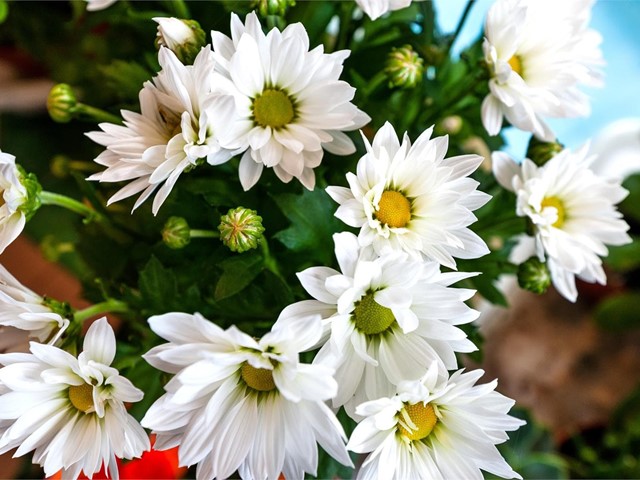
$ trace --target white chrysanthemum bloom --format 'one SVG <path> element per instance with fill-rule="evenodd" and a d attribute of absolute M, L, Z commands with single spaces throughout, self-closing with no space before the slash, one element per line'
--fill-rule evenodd
<path fill-rule="evenodd" d="M 568 300 L 575 301 L 577 297 L 575 275 L 586 282 L 606 284 L 606 277 L 600 257 L 608 256 L 606 245 L 621 245 L 632 241 L 627 232 L 629 227 L 615 206 L 629 194 L 617 181 L 610 181 L 595 174 L 589 167 L 594 157 L 587 156 L 588 145 L 575 152 L 565 148 L 540 168 L 527 158 L 520 165 L 500 151 L 493 154 L 493 169 L 498 182 L 505 188 L 516 193 L 517 199 L 516 209 L 517 215 L 527 218 L 533 229 L 535 239 L 531 246 L 531 255 L 537 254 L 541 262 L 546 260 L 555 288 Z"/>
<path fill-rule="evenodd" d="M 0 264 L 0 325 L 13 327 L 27 331 L 31 337 L 36 338 L 41 342 L 55 343 L 66 329 L 71 321 L 52 311 L 50 307 L 46 306 L 44 299 L 23 285 L 8 272 L 4 267 Z"/>
<path fill-rule="evenodd" d="M 489 82 L 490 92 L 484 100 L 482 106 L 482 121 L 489 135 L 497 135 L 502 127 L 503 117 L 516 127 L 533 133 L 542 140 L 553 141 L 556 137 L 544 121 L 545 117 L 562 118 L 588 115 L 590 109 L 588 97 L 578 89 L 578 85 L 599 86 L 603 83 L 598 67 L 604 64 L 599 46 L 601 39 L 599 33 L 587 27 L 593 0 L 567 0 L 560 2 L 552 0 L 499 0 L 492 6 L 487 15 L 485 28 L 484 55 L 492 76 Z"/>
<path fill-rule="evenodd" d="M 350 172 L 346 175 L 350 188 L 331 186 L 326 191 L 340 206 L 334 215 L 350 226 L 360 228 L 359 241 L 362 246 L 371 245 L 379 255 L 391 251 L 405 251 L 418 258 L 426 257 L 450 268 L 455 268 L 455 258 L 477 258 L 489 253 L 486 243 L 467 227 L 477 219 L 472 212 L 486 203 L 492 197 L 477 190 L 478 182 L 468 177 L 484 159 L 476 154 L 444 158 L 448 147 L 448 136 L 431 138 L 433 128 L 426 130 L 412 145 L 406 133 L 401 145 L 392 125 L 387 122 L 376 134 L 371 144 L 364 138 L 367 152 L 358 162 L 357 175 Z"/>
<path fill-rule="evenodd" d="M 3 392 L 0 398 L 0 421 L 6 429 L 0 439 L 0 454 L 17 447 L 16 457 L 33 451 L 33 462 L 41 465 L 48 477 L 62 470 L 62 478 L 77 478 L 81 473 L 90 477 L 104 466 L 111 478 L 118 478 L 116 457 L 127 459 L 137 457 L 150 448 L 148 436 L 136 420 L 127 413 L 123 402 L 137 402 L 143 397 L 143 393 L 111 366 L 116 350 L 115 336 L 106 319 L 102 318 L 91 325 L 84 339 L 83 351 L 77 358 L 56 347 L 32 342 L 30 346 L 31 353 L 12 353 L 0 355 L 0 384 Z"/>
<path fill-rule="evenodd" d="M 356 412 L 365 418 L 356 426 L 346 448 L 359 453 L 371 453 L 365 460 L 357 476 L 358 479 L 395 479 L 399 480 L 425 478 L 432 480 L 457 479 L 483 479 L 482 470 L 504 478 L 521 478 L 504 460 L 495 446 L 507 440 L 509 436 L 504 432 L 515 430 L 526 423 L 507 414 L 515 402 L 495 391 L 497 380 L 481 385 L 474 385 L 484 372 L 478 369 L 464 374 L 462 369 L 456 372 L 449 378 L 446 372 L 439 371 L 437 364 L 432 364 L 421 380 L 402 382 L 395 395 L 370 401 L 358 406 Z"/>
<path fill-rule="evenodd" d="M 281 32 L 274 28 L 265 36 L 255 13 L 249 13 L 244 26 L 237 15 L 232 14 L 230 38 L 219 32 L 212 32 L 212 42 L 216 58 L 216 66 L 221 74 L 217 84 L 223 92 L 233 96 L 240 120 L 221 136 L 221 143 L 230 148 L 247 149 L 240 162 L 239 173 L 241 184 L 246 191 L 257 182 L 265 166 L 272 167 L 280 180 L 288 182 L 295 177 L 308 189 L 313 189 L 315 184 L 314 168 L 320 164 L 325 150 L 336 155 L 347 155 L 355 152 L 355 145 L 343 131 L 357 130 L 371 119 L 351 103 L 356 89 L 339 79 L 345 60 L 350 52 L 346 50 L 325 55 L 322 44 L 309 52 L 309 38 L 304 26 L 299 23 L 289 25 Z"/>
<path fill-rule="evenodd" d="M 361 9 L 373 20 L 375 20 L 388 12 L 402 9 L 408 7 L 412 0 L 356 0 L 356 2 Z"/>
<path fill-rule="evenodd" d="M 0 151 L 0 254 L 20 235 L 26 223 L 26 217 L 22 208 L 28 199 L 28 193 L 26 188 L 20 181 L 21 174 L 18 169 L 15 163 L 15 156 L 4 152 Z"/>
<path fill-rule="evenodd" d="M 471 352 L 477 348 L 456 325 L 468 323 L 477 318 L 478 313 L 463 303 L 474 295 L 474 290 L 448 287 L 453 283 L 473 275 L 457 272 L 441 273 L 438 263 L 413 259 L 403 252 L 396 252 L 378 257 L 369 249 L 360 249 L 355 235 L 345 232 L 334 235 L 336 254 L 342 273 L 327 267 L 312 267 L 298 274 L 301 284 L 315 300 L 292 305 L 283 311 L 283 319 L 297 319 L 316 312 L 324 317 L 329 338 L 317 354 L 314 363 L 328 365 L 336 370 L 335 376 L 339 386 L 337 395 L 333 400 L 334 408 L 343 405 L 351 416 L 356 405 L 365 401 L 394 394 L 396 386 L 403 380 L 419 378 L 434 360 L 450 370 L 457 367 L 455 352 Z"/>
<path fill-rule="evenodd" d="M 162 46 L 159 51 L 159 60 L 162 70 L 152 81 L 146 82 L 139 95 L 141 114 L 123 110 L 124 126 L 107 123 L 100 123 L 101 131 L 86 133 L 92 140 L 107 148 L 95 160 L 98 164 L 106 166 L 106 170 L 90 176 L 88 180 L 98 180 L 102 182 L 130 182 L 109 199 L 109 204 L 142 192 L 132 209 L 135 209 L 157 190 L 153 203 L 153 213 L 156 214 L 182 173 L 204 161 L 212 165 L 217 165 L 228 161 L 234 153 L 219 146 L 217 136 L 233 114 L 233 102 L 231 98 L 213 94 L 214 59 L 210 47 L 203 48 L 195 59 L 193 65 L 183 65 L 172 51 Z"/>
<path fill-rule="evenodd" d="M 342 464 L 353 466 L 345 448 L 346 437 L 340 424 L 324 401 L 336 394 L 337 385 L 332 376 L 333 371 L 325 366 L 299 363 L 298 354 L 316 343 L 322 332 L 319 316 L 312 319 L 306 318 L 299 322 L 288 322 L 282 329 L 277 322 L 271 331 L 257 341 L 233 327 L 225 331 L 197 314 L 170 313 L 148 319 L 153 331 L 170 342 L 151 349 L 144 357 L 154 367 L 176 375 L 165 387 L 167 393 L 154 403 L 141 422 L 157 435 L 154 448 L 160 450 L 179 446 L 180 465 L 197 465 L 197 479 L 227 478 L 237 470 L 242 478 L 277 479 L 282 472 L 287 479 L 303 479 L 305 472 L 316 474 L 318 458 L 316 442 Z"/>

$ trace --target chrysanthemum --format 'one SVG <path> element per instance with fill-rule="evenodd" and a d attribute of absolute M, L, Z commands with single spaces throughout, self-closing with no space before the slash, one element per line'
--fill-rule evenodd
<path fill-rule="evenodd" d="M 503 153 L 497 151 L 493 156 L 494 173 L 500 184 L 507 189 L 516 193 L 517 198 L 516 211 L 518 216 L 527 217 L 534 232 L 535 249 L 530 252 L 548 264 L 554 286 L 563 296 L 571 301 L 575 301 L 577 297 L 575 275 L 588 282 L 606 283 L 606 277 L 600 257 L 608 256 L 606 245 L 622 245 L 632 241 L 627 232 L 629 227 L 615 207 L 629 192 L 618 183 L 599 177 L 589 167 L 593 157 L 587 157 L 587 146 L 575 152 L 565 149 L 539 168 L 530 159 L 525 159 L 520 166 Z"/>
<path fill-rule="evenodd" d="M 150 447 L 148 436 L 135 419 L 126 412 L 123 402 L 137 402 L 144 395 L 111 366 L 116 350 L 115 336 L 106 319 L 102 318 L 91 325 L 84 340 L 84 350 L 77 358 L 58 348 L 31 342 L 30 353 L 12 353 L 0 355 L 0 385 L 3 393 L 0 397 L 0 420 L 6 429 L 0 439 L 0 454 L 17 447 L 15 457 L 34 451 L 33 462 L 41 465 L 48 477 L 61 470 L 64 478 L 77 478 L 81 473 L 90 477 L 104 466 L 111 478 L 119 478 L 115 457 L 128 459 L 139 456 Z"/>
<path fill-rule="evenodd" d="M 367 152 L 358 162 L 356 175 L 347 172 L 349 188 L 333 186 L 327 188 L 327 192 L 340 205 L 335 215 L 350 226 L 360 228 L 359 241 L 362 246 L 372 245 L 377 254 L 395 250 L 405 251 L 416 257 L 425 257 L 455 269 L 455 258 L 477 258 L 489 252 L 484 241 L 467 227 L 477 219 L 472 212 L 486 203 L 491 197 L 477 190 L 478 182 L 468 177 L 482 162 L 482 156 L 468 155 L 444 158 L 448 145 L 448 137 L 431 138 L 432 128 L 425 131 L 412 146 L 406 132 L 401 145 L 392 125 L 387 122 L 376 134 L 372 144 L 364 139 Z"/>
<path fill-rule="evenodd" d="M 495 446 L 507 440 L 509 436 L 504 432 L 514 430 L 526 423 L 507 414 L 515 402 L 495 391 L 497 381 L 482 385 L 474 385 L 484 373 L 481 369 L 465 373 L 461 369 L 449 377 L 434 363 L 420 380 L 401 383 L 395 395 L 367 402 L 357 407 L 356 412 L 365 418 L 357 425 L 346 448 L 359 453 L 371 453 L 365 460 L 358 474 L 357 479 L 409 479 L 428 478 L 433 480 L 456 479 L 483 479 L 480 469 L 504 478 L 523 478 L 510 468 Z"/>
<path fill-rule="evenodd" d="M 314 168 L 320 164 L 325 150 L 338 155 L 347 155 L 356 151 L 353 142 L 343 131 L 355 130 L 368 122 L 370 118 L 351 103 L 356 89 L 339 79 L 343 62 L 350 53 L 346 50 L 325 54 L 321 45 L 309 51 L 309 38 L 303 25 L 299 23 L 289 25 L 281 32 L 275 29 L 264 35 L 255 13 L 249 13 L 244 26 L 236 14 L 232 14 L 230 38 L 219 32 L 211 32 L 217 67 L 221 73 L 220 80 L 215 81 L 222 91 L 233 96 L 240 120 L 221 136 L 221 143 L 230 148 L 247 149 L 240 162 L 239 173 L 241 184 L 246 191 L 257 182 L 264 167 L 273 167 L 276 174 L 284 183 L 295 177 L 308 189 L 313 189 L 315 182 Z"/>
<path fill-rule="evenodd" d="M 21 174 L 15 163 L 15 156 L 0 151 L 0 255 L 5 249 L 5 248 L 17 238 L 24 228 L 26 222 L 26 218 L 23 207 L 28 198 L 28 193 L 26 188 L 20 181 Z"/>
<path fill-rule="evenodd" d="M 109 199 L 109 204 L 142 192 L 134 206 L 134 210 L 156 191 L 153 203 L 153 214 L 157 212 L 171 191 L 182 172 L 198 165 L 206 160 L 209 164 L 215 165 L 226 162 L 234 153 L 219 146 L 217 136 L 229 121 L 233 111 L 232 98 L 212 94 L 214 67 L 213 54 L 209 47 L 202 48 L 192 65 L 183 65 L 171 50 L 162 46 L 159 51 L 159 60 L 162 70 L 152 81 L 145 83 L 139 95 L 141 110 L 140 114 L 123 109 L 124 126 L 107 123 L 100 124 L 101 131 L 87 133 L 90 139 L 107 148 L 95 160 L 98 164 L 106 166 L 106 170 L 93 175 L 89 179 L 104 182 L 130 182 Z"/>
<path fill-rule="evenodd" d="M 343 273 L 327 267 L 313 267 L 297 274 L 303 286 L 316 300 L 296 304 L 283 312 L 283 317 L 297 319 L 312 313 L 318 313 L 324 316 L 329 338 L 318 353 L 313 363 L 329 365 L 336 370 L 335 377 L 338 382 L 338 394 L 333 400 L 334 408 L 345 404 L 348 414 L 353 414 L 354 407 L 364 401 L 391 395 L 395 392 L 395 386 L 404 380 L 419 378 L 434 360 L 450 369 L 458 367 L 455 352 L 470 352 L 476 349 L 465 333 L 455 326 L 473 321 L 479 315 L 464 303 L 475 293 L 471 289 L 449 288 L 452 283 L 472 275 L 454 272 L 441 274 L 438 263 L 413 259 L 403 252 L 390 253 L 378 258 L 370 249 L 359 249 L 355 235 L 345 232 L 334 235 L 336 255 Z"/>
<path fill-rule="evenodd" d="M 23 285 L 8 272 L 4 267 L 0 264 L 0 325 L 13 327 L 28 331 L 30 336 L 36 338 L 41 342 L 55 343 L 69 324 L 69 320 L 56 313 L 45 303 L 44 299 Z"/>
<path fill-rule="evenodd" d="M 343 443 L 347 440 L 333 412 L 322 402 L 335 394 L 337 386 L 330 369 L 323 366 L 298 363 L 298 353 L 309 348 L 316 343 L 322 331 L 319 317 L 299 322 L 288 322 L 283 329 L 276 323 L 271 332 L 256 340 L 233 327 L 225 331 L 198 315 L 170 313 L 148 319 L 152 330 L 170 342 L 154 348 L 143 357 L 158 369 L 177 375 L 165 386 L 166 393 L 149 410 L 142 421 L 143 426 L 153 429 L 157 436 L 154 448 L 162 450 L 179 445 L 180 465 L 197 465 L 197 479 L 227 478 L 237 470 L 242 478 L 278 479 L 281 473 L 288 479 L 303 479 L 305 471 L 315 475 L 318 459 L 316 442 L 342 464 L 352 465 Z"/>
<path fill-rule="evenodd" d="M 559 2 L 551 0 L 499 0 L 490 9 L 486 18 L 484 47 L 485 59 L 493 77 L 489 82 L 490 92 L 484 100 L 482 107 L 482 122 L 490 135 L 499 134 L 504 117 L 517 128 L 534 133 L 540 140 L 553 141 L 555 136 L 543 119 L 547 117 L 562 118 L 588 115 L 590 109 L 588 97 L 578 89 L 578 85 L 601 86 L 601 75 L 598 69 L 603 63 L 600 47 L 601 37 L 596 31 L 587 28 L 593 0 L 571 0 Z"/>
<path fill-rule="evenodd" d="M 408 7 L 412 0 L 356 0 L 356 2 L 361 9 L 373 20 L 375 20 L 381 16 L 388 12 L 402 9 Z"/>

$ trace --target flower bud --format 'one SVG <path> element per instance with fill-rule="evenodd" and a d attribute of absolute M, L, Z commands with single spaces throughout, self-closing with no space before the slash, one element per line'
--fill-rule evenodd
<path fill-rule="evenodd" d="M 172 249 L 179 249 L 183 248 L 191 242 L 190 228 L 186 220 L 181 217 L 172 216 L 166 222 L 162 231 L 162 240 L 165 245 Z"/>
<path fill-rule="evenodd" d="M 77 100 L 72 88 L 67 84 L 62 83 L 54 86 L 49 93 L 46 103 L 48 112 L 51 118 L 58 123 L 67 123 L 74 118 L 75 109 L 77 104 Z"/>
<path fill-rule="evenodd" d="M 421 80 L 424 70 L 424 63 L 422 58 L 408 45 L 398 48 L 393 48 L 388 55 L 384 71 L 387 75 L 390 87 L 410 88 L 416 86 Z"/>
<path fill-rule="evenodd" d="M 242 207 L 229 210 L 227 214 L 221 217 L 221 221 L 218 228 L 220 232 L 220 237 L 223 243 L 232 251 L 241 253 L 251 249 L 257 248 L 261 240 L 264 229 L 262 225 L 262 217 L 258 216 L 256 211 Z"/>
<path fill-rule="evenodd" d="M 534 136 L 532 136 L 529 142 L 526 155 L 529 159 L 533 161 L 536 165 L 541 166 L 544 164 L 564 149 L 564 145 L 558 142 L 545 142 L 538 139 Z"/>
<path fill-rule="evenodd" d="M 186 65 L 191 65 L 198 54 L 205 43 L 205 34 L 197 21 L 193 20 L 185 20 L 172 17 L 156 17 L 152 19 L 158 23 L 156 42 L 157 48 L 164 46 L 172 50 L 181 61 Z"/>
<path fill-rule="evenodd" d="M 295 0 L 257 0 L 256 3 L 257 8 L 261 16 L 266 17 L 266 16 L 275 15 L 283 17 L 286 13 L 286 9 L 290 6 L 295 6 Z"/>
<path fill-rule="evenodd" d="M 549 270 L 546 264 L 542 262 L 536 257 L 531 257 L 519 266 L 517 274 L 518 283 L 521 288 L 537 294 L 541 294 L 545 292 L 551 283 L 551 278 Z"/>

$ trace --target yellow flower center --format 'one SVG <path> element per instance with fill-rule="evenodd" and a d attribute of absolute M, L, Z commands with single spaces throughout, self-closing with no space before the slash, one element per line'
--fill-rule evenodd
<path fill-rule="evenodd" d="M 411 218 L 411 205 L 408 199 L 402 193 L 395 191 L 387 190 L 382 193 L 378 206 L 378 210 L 375 215 L 380 222 L 391 227 L 400 228 L 405 227 Z"/>
<path fill-rule="evenodd" d="M 410 440 L 421 440 L 427 437 L 432 431 L 438 420 L 434 409 L 431 404 L 425 404 L 419 402 L 412 405 L 406 405 L 400 412 L 400 419 L 398 425 L 398 432 Z M 411 420 L 417 429 L 414 429 L 408 424 L 407 419 Z"/>
<path fill-rule="evenodd" d="M 271 127 L 277 129 L 289 124 L 295 116 L 294 106 L 290 97 L 284 92 L 280 90 L 270 89 L 266 89 L 253 100 L 253 114 L 256 123 L 263 127 Z"/>
<path fill-rule="evenodd" d="M 254 367 L 247 362 L 245 362 L 241 368 L 241 374 L 242 378 L 247 385 L 255 390 L 262 392 L 270 391 L 276 388 L 273 378 L 272 370 Z"/>
<path fill-rule="evenodd" d="M 92 392 L 93 394 L 93 386 L 84 382 L 83 384 L 76 386 L 70 386 L 68 391 L 69 399 L 74 407 L 82 412 L 87 413 L 94 408 Z"/>
<path fill-rule="evenodd" d="M 521 76 L 522 76 L 523 72 L 523 68 L 520 56 L 516 55 L 513 55 L 508 61 L 508 63 L 514 72 Z"/>
<path fill-rule="evenodd" d="M 395 321 L 395 317 L 390 309 L 380 305 L 374 300 L 374 295 L 371 293 L 364 296 L 356 305 L 353 314 L 353 318 L 356 326 L 362 333 L 370 335 L 382 333 L 390 327 Z"/>
<path fill-rule="evenodd" d="M 544 198 L 541 203 L 541 209 L 548 207 L 552 207 L 556 209 L 557 213 L 557 220 L 551 225 L 557 228 L 561 228 L 564 223 L 566 217 L 564 205 L 562 201 L 557 197 L 553 196 Z"/>

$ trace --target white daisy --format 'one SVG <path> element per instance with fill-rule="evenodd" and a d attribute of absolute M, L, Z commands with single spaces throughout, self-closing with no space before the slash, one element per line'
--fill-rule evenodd
<path fill-rule="evenodd" d="M 375 20 L 386 13 L 392 11 L 400 10 L 409 6 L 412 0 L 356 0 L 356 2 L 361 9 L 373 20 Z"/>
<path fill-rule="evenodd" d="M 0 396 L 0 425 L 7 427 L 0 439 L 0 454 L 16 448 L 15 457 L 34 451 L 33 462 L 41 465 L 48 477 L 61 470 L 64 478 L 76 478 L 82 473 L 90 478 L 104 466 L 111 478 L 119 478 L 115 457 L 127 459 L 138 457 L 149 448 L 148 436 L 135 419 L 126 412 L 123 402 L 137 402 L 143 397 L 143 393 L 135 387 L 114 368 L 110 366 L 115 354 L 116 346 L 115 336 L 106 319 L 102 318 L 91 325 L 85 337 L 83 351 L 77 358 L 55 347 L 32 342 L 30 346 L 31 353 L 12 353 L 0 355 L 0 383 L 3 392 Z"/>
<path fill-rule="evenodd" d="M 454 272 L 441 273 L 437 263 L 412 259 L 406 253 L 397 252 L 378 257 L 369 249 L 360 249 L 354 234 L 344 232 L 334 236 L 336 254 L 342 273 L 327 267 L 312 267 L 298 274 L 301 284 L 316 301 L 308 301 L 284 311 L 281 317 L 299 320 L 305 315 L 320 313 L 324 317 L 329 340 L 322 346 L 313 363 L 328 365 L 336 370 L 335 376 L 339 386 L 337 395 L 333 400 L 334 408 L 343 405 L 351 416 L 355 406 L 364 401 L 394 394 L 396 385 L 405 379 L 418 379 L 434 360 L 450 369 L 458 367 L 455 352 L 470 352 L 476 350 L 475 346 L 456 325 L 468 323 L 477 318 L 478 313 L 463 303 L 474 295 L 474 290 L 448 287 L 453 283 L 473 275 Z"/>
<path fill-rule="evenodd" d="M 356 412 L 365 417 L 356 427 L 346 448 L 359 453 L 371 453 L 365 460 L 357 476 L 358 479 L 409 479 L 428 478 L 432 480 L 457 479 L 483 479 L 482 470 L 504 478 L 523 478 L 510 468 L 495 446 L 507 440 L 508 436 L 504 431 L 514 431 L 526 422 L 510 416 L 508 412 L 515 402 L 495 391 L 497 380 L 481 385 L 474 385 L 484 373 L 481 369 L 465 373 L 461 369 L 449 377 L 434 363 L 419 381 L 403 382 L 395 395 L 367 402 L 357 407 Z"/>
<path fill-rule="evenodd" d="M 568 0 L 560 2 L 552 0 L 498 0 L 490 9 L 486 17 L 484 49 L 485 58 L 491 73 L 490 92 L 482 103 L 482 122 L 490 135 L 497 135 L 502 127 L 503 117 L 516 127 L 533 133 L 542 140 L 551 141 L 556 137 L 545 122 L 544 117 L 562 118 L 588 115 L 590 109 L 588 97 L 578 89 L 578 85 L 599 86 L 603 83 L 598 67 L 604 64 L 599 46 L 601 38 L 597 32 L 587 27 L 593 0 Z"/>
<path fill-rule="evenodd" d="M 325 150 L 338 155 L 347 155 L 356 151 L 353 142 L 343 131 L 356 130 L 371 119 L 351 103 L 356 89 L 339 79 L 343 62 L 351 52 L 344 50 L 325 55 L 322 44 L 309 52 L 309 38 L 303 25 L 299 23 L 289 25 L 281 32 L 275 29 L 264 35 L 255 13 L 249 13 L 244 26 L 236 14 L 232 14 L 230 38 L 219 32 L 212 32 L 212 42 L 216 59 L 216 65 L 222 76 L 215 82 L 223 92 L 233 96 L 240 120 L 221 136 L 221 142 L 229 148 L 247 149 L 240 162 L 239 173 L 241 184 L 246 191 L 259 180 L 264 166 L 273 167 L 276 174 L 284 183 L 295 177 L 308 189 L 313 189 L 315 182 L 314 168 L 320 164 Z"/>
<path fill-rule="evenodd" d="M 406 132 L 401 145 L 392 125 L 387 122 L 376 134 L 371 145 L 363 136 L 367 152 L 358 162 L 356 175 L 350 172 L 346 176 L 350 188 L 331 186 L 326 191 L 340 205 L 335 215 L 350 226 L 360 228 L 359 241 L 362 246 L 371 245 L 378 254 L 394 250 L 405 251 L 419 258 L 425 257 L 455 269 L 455 258 L 477 258 L 490 252 L 485 242 L 467 227 L 477 219 L 472 212 L 486 203 L 491 196 L 477 190 L 478 182 L 468 177 L 484 159 L 476 154 L 444 158 L 448 147 L 448 136 L 431 139 L 433 127 L 425 131 L 412 146 Z"/>
<path fill-rule="evenodd" d="M 315 475 L 318 459 L 316 442 L 341 463 L 352 466 L 344 445 L 346 438 L 339 422 L 323 401 L 333 396 L 337 389 L 332 370 L 324 366 L 299 363 L 297 354 L 316 343 L 322 332 L 320 317 L 287 323 L 284 329 L 277 322 L 271 331 L 257 341 L 233 327 L 225 331 L 197 314 L 169 313 L 148 319 L 152 330 L 170 342 L 151 349 L 144 357 L 154 367 L 176 375 L 165 387 L 167 393 L 154 403 L 143 419 L 141 424 L 157 433 L 155 448 L 161 450 L 179 445 L 180 465 L 197 465 L 197 479 L 227 478 L 237 470 L 242 478 L 277 479 L 282 472 L 287 479 L 303 479 L 306 471 Z"/>
<path fill-rule="evenodd" d="M 88 180 L 98 180 L 102 182 L 131 181 L 108 200 L 110 204 L 141 192 L 133 208 L 135 209 L 157 190 L 153 203 L 154 215 L 166 199 L 181 173 L 198 165 L 205 160 L 214 166 L 230 159 L 235 153 L 220 147 L 217 136 L 229 121 L 233 111 L 232 98 L 212 94 L 214 66 L 213 54 L 209 47 L 202 48 L 192 65 L 184 66 L 172 51 L 162 46 L 159 51 L 159 60 L 162 70 L 153 80 L 144 84 L 139 96 L 141 108 L 140 114 L 123 109 L 124 126 L 107 123 L 100 124 L 101 131 L 86 133 L 95 142 L 108 148 L 95 159 L 96 163 L 108 167 L 104 171 L 90 176 Z"/>
<path fill-rule="evenodd" d="M 36 338 L 41 342 L 55 343 L 70 323 L 69 319 L 65 318 L 58 313 L 53 312 L 44 299 L 23 285 L 8 272 L 4 267 L 0 264 L 0 325 L 13 327 L 27 331 L 31 337 Z"/>
<path fill-rule="evenodd" d="M 594 157 L 587 157 L 588 145 L 575 152 L 566 149 L 552 158 L 541 168 L 526 158 L 520 166 L 503 153 L 497 152 L 493 154 L 494 173 L 499 183 L 505 188 L 516 193 L 517 198 L 516 211 L 518 216 L 527 217 L 534 233 L 534 239 L 531 243 L 531 255 L 536 254 L 541 261 L 546 261 L 555 287 L 568 300 L 575 301 L 577 297 L 575 275 L 587 282 L 607 283 L 600 257 L 608 256 L 606 245 L 622 245 L 632 241 L 626 231 L 630 228 L 616 208 L 616 204 L 623 200 L 629 192 L 617 182 L 608 180 L 595 174 L 589 167 Z"/>
<path fill-rule="evenodd" d="M 1 151 L 0 153 L 0 254 L 4 251 L 6 247 L 16 239 L 22 231 L 26 223 L 26 217 L 23 207 L 28 200 L 28 194 L 27 190 L 20 180 L 22 175 L 15 163 L 15 156 Z"/>

